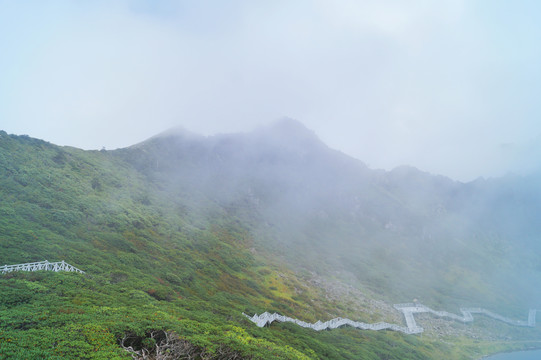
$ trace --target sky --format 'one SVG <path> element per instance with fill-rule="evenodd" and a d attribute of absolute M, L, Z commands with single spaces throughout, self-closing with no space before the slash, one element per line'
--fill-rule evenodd
<path fill-rule="evenodd" d="M 25 134 L 57 144 L 89 149 L 113 149 L 132 145 L 177 125 L 202 135 L 247 131 L 285 116 L 296 119 L 314 131 L 329 146 L 361 160 L 373 168 L 391 169 L 404 164 L 462 181 L 511 173 L 525 173 L 541 165 L 541 2 L 534 0 L 414 0 L 410 1 L 378 0 L 174 1 L 170 0 L 20 1 L 0 0 L 0 130 L 19 135 Z"/>

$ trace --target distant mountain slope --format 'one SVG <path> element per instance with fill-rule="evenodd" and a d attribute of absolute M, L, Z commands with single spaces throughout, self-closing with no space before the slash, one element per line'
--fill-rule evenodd
<path fill-rule="evenodd" d="M 540 248 L 536 241 L 540 224 L 536 219 L 540 203 L 540 186 L 530 178 L 509 178 L 481 180 L 465 184 L 440 176 L 435 176 L 410 167 L 401 167 L 389 172 L 369 169 L 361 162 L 327 147 L 309 130 L 295 120 L 285 119 L 249 133 L 203 137 L 185 134 L 166 133 L 138 145 L 115 153 L 154 181 L 180 195 L 189 193 L 197 204 L 210 204 L 225 210 L 249 224 L 257 244 L 286 260 L 293 266 L 302 267 L 328 275 L 344 272 L 352 273 L 359 283 L 393 300 L 420 298 L 435 305 L 443 304 L 459 306 L 467 303 L 492 302 L 492 306 L 525 308 L 541 301 L 540 292 L 533 285 L 540 277 L 538 259 Z"/>
<path fill-rule="evenodd" d="M 423 340 L 390 333 L 364 334 L 349 328 L 314 334 L 287 325 L 257 329 L 241 314 L 274 311 L 308 321 L 344 316 L 360 321 L 398 320 L 389 304 L 417 299 L 436 308 L 451 309 L 455 306 L 482 306 L 512 317 L 520 317 L 528 307 L 539 307 L 540 248 L 538 243 L 539 177 L 491 179 L 464 184 L 404 166 L 389 172 L 368 169 L 362 162 L 329 148 L 299 122 L 286 119 L 248 133 L 203 137 L 177 128 L 128 148 L 111 151 L 87 151 L 55 145 L 28 137 L 0 133 L 0 264 L 62 259 L 84 270 L 87 274 L 11 274 L 0 277 L 0 358 L 131 358 L 121 344 L 139 349 L 153 347 L 153 335 L 168 331 L 181 337 L 191 351 L 217 359 L 236 356 L 240 358 L 412 359 L 464 357 L 458 335 L 452 347 L 427 334 Z M 475 345 L 475 354 L 484 354 L 493 335 L 484 335 L 484 343 Z M 504 330 L 505 336 L 531 337 L 537 334 Z"/>

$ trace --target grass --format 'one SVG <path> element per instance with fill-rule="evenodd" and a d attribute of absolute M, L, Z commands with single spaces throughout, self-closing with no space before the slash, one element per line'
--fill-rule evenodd
<path fill-rule="evenodd" d="M 376 315 L 355 313 L 355 307 L 345 299 L 326 299 L 325 290 L 308 282 L 311 273 L 303 274 L 281 257 L 275 257 L 277 244 L 260 245 L 262 241 L 273 237 L 272 230 L 259 237 L 254 224 L 257 214 L 249 213 L 253 220 L 247 220 L 239 213 L 241 206 L 222 206 L 216 201 L 159 178 L 168 174 L 150 174 L 124 155 L 105 151 L 87 151 L 57 146 L 33 138 L 10 136 L 0 131 L 0 265 L 45 260 L 64 260 L 85 271 L 85 275 L 66 273 L 14 273 L 0 276 L 0 359 L 128 359 L 132 357 L 120 345 L 125 336 L 134 336 L 145 346 L 153 346 L 149 334 L 157 330 L 169 331 L 217 359 L 225 348 L 244 358 L 263 359 L 408 359 L 463 358 L 475 348 L 476 354 L 518 346 L 514 343 L 476 343 L 461 339 L 441 340 L 408 336 L 387 331 L 375 333 L 346 328 L 332 331 L 316 332 L 289 324 L 274 324 L 269 328 L 259 329 L 241 314 L 275 311 L 308 321 L 344 316 L 366 321 Z M 376 269 L 371 269 L 372 287 L 391 298 L 401 292 L 386 292 Z M 455 269 L 448 275 L 450 283 L 463 274 L 462 269 Z M 292 245 L 291 257 L 301 251 Z M 367 262 L 358 268 L 362 271 L 371 263 Z M 377 297 L 374 292 L 367 292 L 369 298 Z M 380 253 L 383 260 L 388 254 Z"/>

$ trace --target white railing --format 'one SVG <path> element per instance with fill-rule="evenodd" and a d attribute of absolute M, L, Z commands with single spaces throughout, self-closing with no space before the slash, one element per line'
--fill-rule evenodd
<path fill-rule="evenodd" d="M 462 316 L 457 315 L 446 311 L 436 311 L 420 304 L 397 304 L 393 307 L 403 313 L 407 322 L 409 317 L 413 318 L 413 313 L 430 313 L 439 317 L 446 317 L 457 321 L 466 322 L 472 322 L 474 319 L 472 313 L 481 314 L 514 326 L 535 327 L 536 310 L 530 309 L 528 317 L 528 321 L 523 321 L 510 319 L 482 308 L 462 308 L 460 309 Z"/>
<path fill-rule="evenodd" d="M 511 325 L 518 326 L 535 327 L 536 310 L 529 310 L 528 321 L 522 321 L 510 319 L 481 308 L 461 308 L 462 316 L 444 311 L 436 311 L 422 304 L 410 303 L 404 304 L 394 304 L 395 309 L 403 313 L 406 323 L 406 327 L 394 324 L 382 322 L 371 324 L 364 323 L 342 318 L 337 318 L 324 322 L 309 323 L 275 313 L 273 314 L 266 312 L 259 315 L 250 316 L 242 313 L 259 327 L 263 327 L 270 324 L 275 321 L 284 322 L 291 322 L 305 328 L 310 328 L 317 331 L 328 329 L 334 329 L 343 326 L 349 326 L 365 330 L 389 330 L 398 331 L 407 334 L 418 334 L 424 332 L 423 328 L 417 325 L 414 316 L 415 313 L 430 313 L 439 317 L 446 317 L 457 321 L 470 322 L 474 320 L 472 314 L 475 313 L 484 315 Z"/>
<path fill-rule="evenodd" d="M 382 322 L 371 324 L 359 322 L 344 318 L 337 318 L 324 322 L 318 321 L 315 323 L 309 323 L 275 313 L 273 314 L 266 312 L 259 315 L 249 316 L 245 314 L 244 315 L 258 326 L 263 327 L 270 324 L 275 321 L 284 322 L 291 322 L 305 328 L 310 328 L 317 331 L 339 328 L 345 325 L 365 330 L 383 330 L 387 329 L 402 332 L 408 334 L 419 332 L 418 329 L 412 329 L 394 324 Z"/>
<path fill-rule="evenodd" d="M 31 271 L 29 272 L 38 271 L 52 271 L 57 272 L 62 271 L 83 273 L 85 272 L 69 264 L 62 260 L 61 262 L 50 262 L 46 260 L 41 262 L 26 263 L 22 264 L 8 265 L 0 266 L 0 273 L 3 274 L 15 271 Z"/>
<path fill-rule="evenodd" d="M 534 309 L 530 309 L 529 313 L 528 322 L 528 326 L 531 327 L 535 327 L 536 325 L 536 310 Z"/>

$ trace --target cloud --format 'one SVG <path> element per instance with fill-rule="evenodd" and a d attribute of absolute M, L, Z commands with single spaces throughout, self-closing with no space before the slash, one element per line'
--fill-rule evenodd
<path fill-rule="evenodd" d="M 541 130 L 537 122 L 539 110 L 535 96 L 540 90 L 538 30 L 529 25 L 535 5 L 518 6 L 489 2 L 441 1 L 341 1 L 215 2 L 180 3 L 175 1 L 149 2 L 140 0 L 110 3 L 102 1 L 88 3 L 72 2 L 17 4 L 0 4 L 0 44 L 5 55 L 0 60 L 3 81 L 0 85 L 0 117 L 7 132 L 25 133 L 57 143 L 89 148 L 114 148 L 129 145 L 177 124 L 200 133 L 243 131 L 283 116 L 294 117 L 313 129 L 325 142 L 376 167 L 390 168 L 404 163 L 465 180 L 505 172 L 511 164 L 499 162 L 498 144 L 505 142 L 524 143 Z"/>

